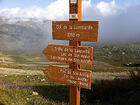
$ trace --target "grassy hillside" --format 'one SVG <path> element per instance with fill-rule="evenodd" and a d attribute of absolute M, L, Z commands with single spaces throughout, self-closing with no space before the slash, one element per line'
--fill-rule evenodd
<path fill-rule="evenodd" d="M 116 44 L 105 44 L 93 45 L 89 45 L 94 47 L 93 51 L 94 55 L 94 60 L 100 61 L 108 63 L 112 65 L 118 66 L 122 66 L 123 64 L 132 63 L 140 63 L 140 43 L 120 43 Z"/>

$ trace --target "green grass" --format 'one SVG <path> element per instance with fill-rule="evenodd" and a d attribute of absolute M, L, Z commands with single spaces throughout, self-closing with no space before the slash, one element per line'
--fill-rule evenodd
<path fill-rule="evenodd" d="M 89 45 L 93 47 L 93 55 L 94 53 L 93 59 L 97 61 L 100 61 L 108 63 L 114 66 L 122 66 L 122 65 L 130 62 L 135 63 L 140 63 L 140 44 L 138 43 L 121 43 L 117 44 L 107 44 L 93 45 Z"/>
<path fill-rule="evenodd" d="M 0 57 L 6 57 L 6 55 L 0 52 Z"/>
<path fill-rule="evenodd" d="M 24 56 L 18 55 L 11 55 L 10 57 L 16 61 L 17 62 L 22 63 L 27 62 L 26 58 Z"/>
<path fill-rule="evenodd" d="M 69 87 L 64 85 L 57 84 L 49 81 L 46 77 L 42 75 L 30 76 L 22 76 L 24 75 L 18 76 L 12 75 L 10 76 L 0 75 L 0 103 L 4 104 L 5 105 L 67 105 L 69 101 Z M 81 105 L 139 105 L 140 101 L 139 102 L 140 92 L 140 73 L 139 69 L 136 69 L 137 73 L 137 74 L 133 72 L 129 72 L 130 76 L 129 77 L 131 78 L 124 79 L 104 80 L 95 80 L 93 81 L 91 90 L 83 89 L 81 89 Z M 33 91 L 38 93 L 38 95 L 33 95 Z"/>
<path fill-rule="evenodd" d="M 66 105 L 66 103 L 64 103 L 61 98 L 63 98 L 56 95 L 52 93 L 56 91 L 56 87 L 60 85 L 56 84 L 47 80 L 45 76 L 40 75 L 34 76 L 8 76 L 0 75 L 0 103 L 4 104 L 5 105 Z M 58 98 L 61 99 L 61 101 L 54 101 L 54 98 Z M 40 95 L 33 95 L 33 92 L 36 92 Z M 61 85 L 59 86 L 61 87 L 62 86 L 63 88 L 63 85 Z M 61 88 L 62 89 L 63 92 L 63 89 Z"/>

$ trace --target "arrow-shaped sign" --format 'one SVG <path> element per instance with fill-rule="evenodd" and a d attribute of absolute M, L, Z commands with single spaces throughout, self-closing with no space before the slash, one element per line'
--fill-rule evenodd
<path fill-rule="evenodd" d="M 54 82 L 57 82 L 63 84 L 72 85 L 77 86 L 81 88 L 91 89 L 91 82 L 92 72 L 88 70 L 74 70 L 70 69 L 67 67 L 53 66 L 49 66 L 47 70 L 44 71 L 44 73 L 48 79 Z"/>
<path fill-rule="evenodd" d="M 85 65 L 92 65 L 93 55 L 93 48 L 91 47 L 77 47 L 62 45 L 49 44 L 47 47 L 48 48 L 45 48 L 43 52 L 48 59 L 48 60 L 58 62 L 68 63 L 72 63 L 74 62 L 78 64 Z"/>

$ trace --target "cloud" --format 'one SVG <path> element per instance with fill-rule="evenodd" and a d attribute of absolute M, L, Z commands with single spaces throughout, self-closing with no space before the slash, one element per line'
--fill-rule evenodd
<path fill-rule="evenodd" d="M 114 16 L 106 18 L 101 19 L 102 25 L 102 30 L 100 30 L 100 31 L 102 35 L 101 39 L 106 40 L 110 40 L 114 41 L 112 40 L 125 41 L 131 41 L 140 40 L 140 29 L 139 31 L 140 23 L 140 18 L 139 20 L 140 14 L 140 6 L 132 6 L 128 7 L 124 12 L 121 12 Z"/>
<path fill-rule="evenodd" d="M 102 15 L 106 15 L 104 16 L 115 14 L 117 13 L 118 8 L 115 3 L 115 0 L 112 0 L 112 1 L 108 3 L 109 2 L 105 2 L 103 1 L 97 4 L 96 7 Z"/>
<path fill-rule="evenodd" d="M 69 4 L 68 0 L 58 0 L 54 2 L 53 2 L 48 6 L 46 10 L 47 12 L 47 18 L 50 19 L 54 20 L 59 19 L 57 20 L 62 19 L 62 20 L 68 18 L 69 8 L 68 10 Z"/>
<path fill-rule="evenodd" d="M 19 13 L 20 9 L 18 8 L 13 8 L 11 9 L 7 8 L 3 8 L 5 9 L 0 9 L 0 15 L 4 16 L 11 17 Z"/>

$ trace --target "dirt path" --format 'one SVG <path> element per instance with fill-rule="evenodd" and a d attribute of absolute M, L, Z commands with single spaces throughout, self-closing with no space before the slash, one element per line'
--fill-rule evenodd
<path fill-rule="evenodd" d="M 27 70 L 19 69 L 5 68 L 0 68 L 0 74 L 13 75 L 43 75 L 43 72 L 40 70 Z"/>
<path fill-rule="evenodd" d="M 40 70 L 27 70 L 19 69 L 5 68 L 0 68 L 0 74 L 9 75 L 44 75 L 44 73 Z M 117 78 L 127 78 L 127 73 L 125 72 L 118 73 L 116 72 L 117 73 L 105 72 L 93 72 L 92 78 L 94 79 L 103 80 L 101 79 L 106 80 L 111 80 Z"/>

